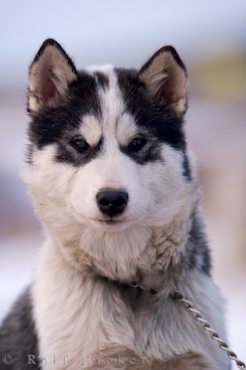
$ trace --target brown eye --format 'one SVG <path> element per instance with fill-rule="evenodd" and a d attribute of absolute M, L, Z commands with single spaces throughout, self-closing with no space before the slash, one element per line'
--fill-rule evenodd
<path fill-rule="evenodd" d="M 135 138 L 130 142 L 128 146 L 128 150 L 132 153 L 135 153 L 139 151 L 146 145 L 147 141 L 144 137 L 137 137 Z"/>
<path fill-rule="evenodd" d="M 82 153 L 86 152 L 89 148 L 89 146 L 87 142 L 82 137 L 80 138 L 75 138 L 70 141 L 71 146 L 76 150 L 81 153 Z"/>

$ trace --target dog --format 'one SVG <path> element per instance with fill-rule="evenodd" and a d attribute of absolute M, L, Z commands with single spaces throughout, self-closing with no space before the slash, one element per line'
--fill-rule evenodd
<path fill-rule="evenodd" d="M 42 45 L 30 66 L 27 109 L 30 117 L 28 133 L 29 141 L 27 156 L 22 175 L 31 195 L 36 212 L 47 234 L 47 240 L 40 252 L 32 283 L 17 301 L 3 322 L 0 333 L 1 358 L 6 360 L 6 354 L 11 357 L 11 363 L 1 362 L 1 369 L 110 369 L 145 369 L 188 370 L 209 369 L 230 370 L 229 361 L 217 344 L 213 342 L 194 318 L 172 295 L 178 290 L 200 310 L 222 338 L 226 339 L 223 299 L 211 276 L 211 260 L 199 204 L 200 192 L 194 162 L 186 141 L 184 119 L 187 108 L 187 71 L 175 48 L 166 46 L 157 51 L 139 70 L 119 68 L 110 65 L 91 67 L 78 71 L 70 57 L 55 40 L 48 39 Z"/>

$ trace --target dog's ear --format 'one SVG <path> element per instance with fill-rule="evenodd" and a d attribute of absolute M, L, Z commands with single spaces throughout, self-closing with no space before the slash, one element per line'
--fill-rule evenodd
<path fill-rule="evenodd" d="M 65 94 L 69 84 L 71 82 L 77 77 L 77 71 L 72 61 L 60 45 L 54 39 L 47 39 L 42 45 L 35 57 L 30 67 L 29 72 L 28 104 L 28 111 L 31 113 L 36 113 L 46 106 L 51 106 L 57 104 Z"/>
<path fill-rule="evenodd" d="M 139 78 L 145 85 L 156 102 L 161 105 L 168 107 L 181 116 L 185 113 L 187 106 L 187 75 L 185 67 L 182 61 L 176 51 L 172 46 L 165 46 L 156 52 L 144 65 L 139 72 Z"/>

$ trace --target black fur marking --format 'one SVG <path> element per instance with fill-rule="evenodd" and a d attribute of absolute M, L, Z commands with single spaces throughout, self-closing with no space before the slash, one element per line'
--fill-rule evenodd
<path fill-rule="evenodd" d="M 193 180 L 192 179 L 192 175 L 190 165 L 187 154 L 186 153 L 185 151 L 183 154 L 183 174 L 185 178 L 189 181 Z"/>
<path fill-rule="evenodd" d="M 189 239 L 186 248 L 187 268 L 190 269 L 197 268 L 205 274 L 210 275 L 211 269 L 211 260 L 210 253 L 204 231 L 204 227 L 199 217 L 195 214 L 193 217 L 191 230 L 189 235 Z"/>
<path fill-rule="evenodd" d="M 139 152 L 133 153 L 129 150 L 128 146 L 120 146 L 121 151 L 126 154 L 138 163 L 142 165 L 149 162 L 159 161 L 163 160 L 161 156 L 161 146 L 159 142 L 156 138 L 151 137 L 147 137 L 147 142 L 146 144 Z"/>
<path fill-rule="evenodd" d="M 155 103 L 152 99 L 143 83 L 138 79 L 136 71 L 132 70 L 116 69 L 119 85 L 123 93 L 124 100 L 128 111 L 135 119 L 136 123 L 140 128 L 144 128 L 149 134 L 154 136 L 161 142 L 169 144 L 176 149 L 183 150 L 186 148 L 186 144 L 183 129 L 182 118 L 170 110 Z"/>
<path fill-rule="evenodd" d="M 175 149 L 182 151 L 185 155 L 186 149 L 186 143 L 183 128 L 183 121 L 182 117 L 178 115 L 167 107 L 160 105 L 153 100 L 144 84 L 139 80 L 137 72 L 136 70 L 115 69 L 118 77 L 118 82 L 123 95 L 127 110 L 135 119 L 135 121 L 140 130 L 146 131 L 149 139 L 154 139 L 160 143 L 164 143 L 168 144 Z M 160 151 L 156 148 L 152 155 L 146 156 L 141 162 L 141 164 L 161 158 L 160 157 Z M 189 172 L 188 159 L 184 157 L 184 173 L 189 179 Z M 152 148 L 153 151 L 154 146 Z"/>
<path fill-rule="evenodd" d="M 80 155 L 74 151 L 68 143 L 72 137 L 77 134 L 84 114 L 90 114 L 95 115 L 100 121 L 102 112 L 98 95 L 98 85 L 105 89 L 108 85 L 109 81 L 107 76 L 100 72 L 95 72 L 94 76 L 84 72 L 80 72 L 77 78 L 69 86 L 67 93 L 63 98 L 59 105 L 52 107 L 47 107 L 37 114 L 33 114 L 29 129 L 29 136 L 31 143 L 40 149 L 47 145 L 57 143 L 57 149 L 56 160 L 60 162 L 64 162 L 79 166 L 94 158 L 101 148 L 101 144 L 91 149 L 87 156 Z M 182 122 L 182 118 L 169 109 L 155 103 L 144 85 L 139 79 L 136 71 L 132 70 L 116 69 L 119 85 L 123 93 L 127 111 L 134 117 L 140 132 L 146 135 L 148 143 L 144 149 L 134 155 L 129 152 L 126 147 L 121 147 L 122 152 L 128 155 L 138 163 L 143 164 L 159 160 L 166 160 L 161 155 L 161 143 L 166 143 L 170 145 L 174 148 L 184 153 L 184 176 L 190 180 L 190 174 L 188 160 L 185 154 L 186 149 L 186 145 Z M 29 150 L 28 162 L 31 163 L 31 151 Z"/>
<path fill-rule="evenodd" d="M 41 149 L 47 145 L 56 143 L 58 147 L 57 156 L 57 161 L 63 161 L 74 164 L 76 166 L 85 163 L 85 158 L 77 153 L 70 147 L 69 143 L 72 137 L 79 133 L 79 128 L 83 120 L 83 115 L 90 114 L 96 116 L 100 121 L 101 115 L 101 109 L 97 91 L 97 84 L 95 78 L 85 72 L 80 72 L 78 78 L 70 84 L 68 91 L 62 102 L 58 105 L 54 107 L 47 107 L 37 114 L 32 116 L 32 120 L 29 127 L 29 138 L 31 143 L 35 145 L 39 149 Z M 100 148 L 97 146 L 86 159 L 89 160 L 94 157 L 95 153 Z M 28 159 L 30 163 L 30 154 Z"/>
<path fill-rule="evenodd" d="M 94 73 L 97 79 L 98 85 L 105 90 L 109 87 L 109 81 L 108 76 L 106 76 L 103 72 L 99 71 L 98 71 Z"/>
<path fill-rule="evenodd" d="M 92 147 L 89 147 L 88 151 L 84 153 L 80 153 L 75 150 L 71 145 L 59 143 L 58 148 L 58 150 L 56 156 L 56 160 L 59 162 L 64 162 L 73 164 L 75 166 L 79 166 L 85 164 L 96 157 L 100 151 L 102 147 L 103 139 L 101 139 L 98 144 Z"/>
<path fill-rule="evenodd" d="M 38 363 L 38 344 L 37 337 L 32 315 L 32 306 L 29 289 L 26 290 L 19 298 L 14 305 L 11 311 L 2 324 L 0 330 L 0 370 L 8 369 L 9 370 L 22 370 L 31 369 L 40 370 L 40 367 Z M 4 364 L 4 355 L 11 355 L 12 360 L 11 364 Z M 35 360 L 36 364 L 28 364 L 29 355 L 32 355 Z"/>

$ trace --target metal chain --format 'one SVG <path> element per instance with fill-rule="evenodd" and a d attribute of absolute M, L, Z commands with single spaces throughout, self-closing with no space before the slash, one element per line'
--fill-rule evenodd
<path fill-rule="evenodd" d="M 175 291 L 171 296 L 172 296 L 172 298 L 182 303 L 184 306 L 203 327 L 206 332 L 210 335 L 213 340 L 217 342 L 220 348 L 224 351 L 225 351 L 230 360 L 235 362 L 238 368 L 242 370 L 246 370 L 246 366 L 229 347 L 219 336 L 217 332 L 213 329 L 212 328 L 208 322 L 202 315 L 194 306 L 192 302 L 184 297 L 179 291 Z M 156 290 L 152 289 L 149 289 L 145 287 L 139 283 L 135 282 L 131 282 L 133 283 L 128 283 L 131 287 L 139 289 L 139 288 L 145 291 L 155 292 L 156 294 Z"/>
<path fill-rule="evenodd" d="M 196 309 L 195 308 L 192 302 L 185 298 L 184 297 L 180 292 L 176 291 L 174 294 L 174 299 L 175 299 L 182 303 L 187 310 L 192 313 L 193 317 L 202 325 L 204 329 L 212 338 L 212 339 L 216 341 L 221 349 L 225 351 L 230 359 L 235 362 L 238 368 L 244 370 L 246 369 L 246 365 L 240 360 L 239 360 L 237 356 L 228 346 L 219 336 L 214 329 L 212 329 L 209 323 L 205 320 L 200 312 Z"/>

